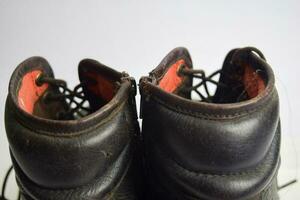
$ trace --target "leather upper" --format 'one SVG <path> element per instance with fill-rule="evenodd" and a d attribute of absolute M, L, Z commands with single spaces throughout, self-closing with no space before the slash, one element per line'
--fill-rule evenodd
<path fill-rule="evenodd" d="M 86 199 L 103 198 L 113 192 L 122 181 L 130 168 L 133 157 L 134 147 L 133 146 L 139 131 L 135 108 L 135 101 L 134 82 L 129 78 L 100 64 L 95 61 L 85 61 L 92 63 L 88 68 L 91 70 L 97 70 L 102 67 L 108 70 L 120 79 L 120 86 L 114 97 L 105 105 L 94 112 L 82 118 L 75 120 L 55 120 L 42 118 L 28 113 L 21 109 L 17 103 L 16 96 L 23 75 L 27 72 L 38 68 L 48 73 L 52 74 L 52 70 L 44 59 L 37 57 L 33 57 L 20 64 L 12 76 L 9 87 L 9 93 L 7 97 L 5 116 L 5 124 L 12 157 L 17 174 L 17 180 L 27 195 L 35 199 Z"/>
<path fill-rule="evenodd" d="M 145 145 L 148 170 L 150 175 L 149 181 L 153 185 L 160 183 L 157 190 L 169 195 L 169 199 L 241 199 L 248 198 L 257 194 L 265 188 L 275 176 L 278 167 L 279 159 L 280 133 L 279 118 L 279 105 L 278 96 L 274 84 L 274 75 L 268 64 L 262 59 L 250 51 L 246 58 L 242 58 L 244 63 L 248 63 L 263 71 L 266 82 L 266 89 L 257 96 L 251 99 L 234 103 L 209 103 L 193 101 L 180 94 L 180 90 L 177 94 L 166 92 L 157 85 L 170 63 L 174 62 L 184 55 L 188 55 L 187 50 L 183 48 L 177 48 L 167 55 L 158 67 L 150 73 L 149 77 L 142 78 L 140 82 L 140 90 L 142 97 L 141 107 L 142 111 L 143 125 L 142 131 Z M 225 59 L 224 67 L 228 67 L 229 63 L 228 57 L 232 55 L 232 51 Z M 190 58 L 186 56 L 187 62 L 191 63 Z M 217 90 L 216 96 L 223 95 Z"/>

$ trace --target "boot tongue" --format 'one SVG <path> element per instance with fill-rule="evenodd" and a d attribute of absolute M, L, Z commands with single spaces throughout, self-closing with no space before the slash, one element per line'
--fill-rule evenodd
<path fill-rule="evenodd" d="M 10 86 L 10 91 L 16 99 L 17 104 L 26 112 L 33 115 L 44 118 L 51 119 L 56 119 L 56 114 L 65 109 L 64 102 L 44 102 L 43 98 L 46 94 L 50 92 L 55 93 L 60 93 L 59 88 L 48 84 L 39 85 L 36 81 L 40 75 L 45 76 L 52 78 L 54 78 L 53 72 L 48 62 L 44 58 L 38 57 L 33 57 L 26 60 L 18 66 L 13 75 L 11 79 Z M 21 80 L 17 78 L 21 76 Z"/>
<path fill-rule="evenodd" d="M 260 75 L 261 70 L 257 69 L 256 66 L 251 65 L 248 57 L 250 52 L 242 52 L 241 49 L 234 49 L 229 52 L 224 61 L 220 78 L 218 81 L 227 87 L 218 87 L 214 96 L 213 101 L 215 103 L 234 103 L 244 101 L 255 97 L 261 92 L 265 89 L 265 83 L 264 78 Z"/>
<path fill-rule="evenodd" d="M 80 82 L 83 83 L 83 92 L 85 96 L 89 102 L 91 110 L 96 111 L 97 110 L 109 102 L 113 98 L 117 91 L 118 87 L 118 83 L 120 83 L 121 78 L 122 74 L 94 60 L 88 59 L 80 61 L 79 65 L 78 70 Z"/>

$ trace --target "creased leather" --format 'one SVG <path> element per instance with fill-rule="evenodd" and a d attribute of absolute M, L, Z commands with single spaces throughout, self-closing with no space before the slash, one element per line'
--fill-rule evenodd
<path fill-rule="evenodd" d="M 155 80 L 164 72 L 159 70 L 164 68 L 159 65 L 155 71 L 162 72 L 157 74 L 150 73 L 149 77 L 145 77 L 140 80 L 141 105 L 143 122 L 142 127 L 142 132 L 146 158 L 148 187 L 156 192 L 149 193 L 149 199 L 213 200 L 218 199 L 259 199 L 266 200 L 278 198 L 277 191 L 273 186 L 276 181 L 276 176 L 279 165 L 280 131 L 278 94 L 274 85 L 274 75 L 269 65 L 263 60 L 251 52 L 247 57 L 247 62 L 256 67 L 263 70 L 267 83 L 265 90 L 255 98 L 243 102 L 224 104 L 207 103 L 192 101 L 175 94 L 167 93 L 157 86 Z M 185 49 L 175 49 L 176 53 L 171 53 L 163 60 L 177 60 Z"/>
<path fill-rule="evenodd" d="M 43 200 L 48 199 L 58 200 L 73 199 L 139 199 L 140 185 L 137 185 L 137 179 L 140 179 L 140 168 L 135 165 L 139 130 L 135 108 L 135 93 L 132 92 L 132 83 L 130 79 L 121 79 L 118 91 L 112 100 L 104 106 L 95 112 L 81 119 L 77 120 L 61 121 L 44 119 L 32 116 L 22 110 L 17 106 L 16 93 L 19 81 L 24 73 L 31 70 L 36 67 L 52 72 L 49 66 L 45 64 L 43 59 L 39 58 L 34 57 L 19 66 L 14 73 L 11 80 L 9 93 L 7 97 L 5 115 L 5 125 L 12 158 L 18 183 L 22 192 L 22 198 L 27 199 Z M 31 68 L 28 64 L 36 63 Z M 133 177 L 132 172 L 136 173 Z"/>

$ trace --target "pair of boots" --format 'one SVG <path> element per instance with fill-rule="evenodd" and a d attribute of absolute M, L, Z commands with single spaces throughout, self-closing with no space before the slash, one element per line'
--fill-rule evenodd
<path fill-rule="evenodd" d="M 186 48 L 177 48 L 171 51 L 149 75 L 140 79 L 141 108 L 142 131 L 140 132 L 136 108 L 136 82 L 127 74 L 118 72 L 94 60 L 87 59 L 80 62 L 78 69 L 80 84 L 72 90 L 68 89 L 65 80 L 55 79 L 51 68 L 46 60 L 40 57 L 33 57 L 26 60 L 17 67 L 10 80 L 5 113 L 5 123 L 12 161 L 20 191 L 20 197 L 24 200 L 64 200 L 91 199 L 118 200 L 133 199 L 168 200 L 192 200 L 239 199 L 262 200 L 278 199 L 276 178 L 279 165 L 280 134 L 279 103 L 272 70 L 259 50 L 252 47 L 234 49 L 226 56 L 222 69 L 208 76 L 201 70 L 193 69 L 191 58 Z M 210 91 L 213 85 L 217 86 L 213 96 Z M 214 76 L 219 76 L 219 81 L 215 80 Z"/>

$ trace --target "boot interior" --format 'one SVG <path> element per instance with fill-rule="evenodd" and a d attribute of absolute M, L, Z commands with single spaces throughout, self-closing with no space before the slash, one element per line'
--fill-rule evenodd
<path fill-rule="evenodd" d="M 69 91 L 55 84 L 47 83 L 39 84 L 37 81 L 41 75 L 46 76 L 41 69 L 30 71 L 23 75 L 20 81 L 17 92 L 17 101 L 21 109 L 28 113 L 45 119 L 62 120 L 73 120 L 81 118 L 90 114 L 98 110 L 111 101 L 117 92 L 120 84 L 121 74 L 93 60 L 87 59 L 80 62 L 78 70 L 79 72 L 80 84 L 76 91 L 76 95 L 69 97 L 73 90 L 68 89 Z"/>
<path fill-rule="evenodd" d="M 188 65 L 185 59 L 172 58 L 176 61 L 169 65 L 161 75 L 157 82 L 158 87 L 169 93 L 172 93 L 192 100 L 205 101 L 209 103 L 235 103 L 248 100 L 256 97 L 265 90 L 267 83 L 267 77 L 264 68 L 258 65 L 250 60 L 242 58 L 243 57 L 237 58 L 239 62 L 232 62 L 232 56 L 236 50 L 232 50 L 226 57 L 222 68 L 218 76 L 214 81 L 219 82 L 217 86 L 208 81 L 207 82 L 208 87 L 214 95 L 208 96 L 204 91 L 203 85 L 197 88 L 198 92 L 191 90 L 191 86 L 198 84 L 203 80 L 192 76 L 179 74 L 181 67 L 191 69 L 193 67 Z M 197 98 L 199 91 L 206 98 Z M 180 95 L 187 91 L 191 93 L 185 96 Z M 186 84 L 187 80 L 191 80 L 192 84 L 190 85 Z"/>

